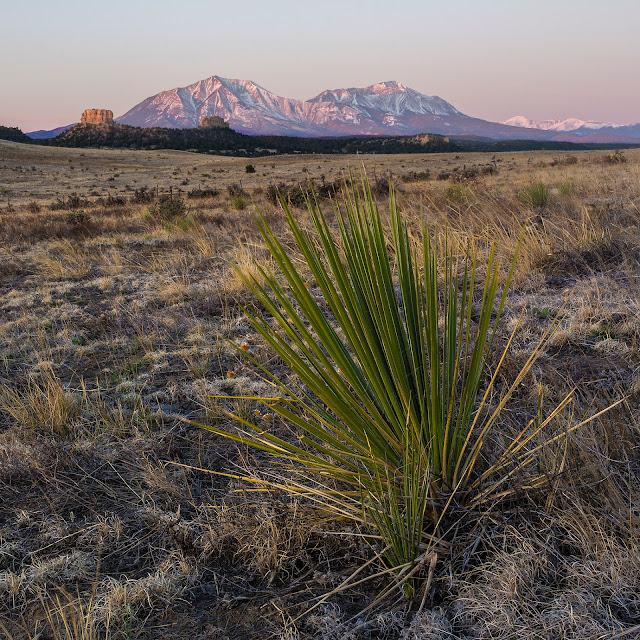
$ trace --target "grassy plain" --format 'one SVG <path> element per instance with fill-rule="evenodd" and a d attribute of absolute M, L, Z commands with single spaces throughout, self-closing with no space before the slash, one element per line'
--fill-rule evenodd
<path fill-rule="evenodd" d="M 358 533 L 318 517 L 305 503 L 279 494 L 249 493 L 240 482 L 205 473 L 207 469 L 232 473 L 267 467 L 269 459 L 188 424 L 184 418 L 225 426 L 228 422 L 215 395 L 261 395 L 269 392 L 257 369 L 227 342 L 246 343 L 268 369 L 289 375 L 249 326 L 241 306 L 256 302 L 231 266 L 254 270 L 253 261 L 270 262 L 250 212 L 256 204 L 286 239 L 281 210 L 268 197 L 271 184 L 336 183 L 361 160 L 345 156 L 285 156 L 247 160 L 177 152 L 54 149 L 0 141 L 0 622 L 8 638 L 50 638 L 50 625 L 61 628 L 59 638 L 382 638 L 415 639 L 636 637 L 640 632 L 640 464 L 640 151 L 559 153 L 449 154 L 362 157 L 385 211 L 385 182 L 391 175 L 404 216 L 417 231 L 423 219 L 448 231 L 452 243 L 476 242 L 482 264 L 494 239 L 507 262 L 524 232 L 523 245 L 497 340 L 503 343 L 523 310 L 523 320 L 498 382 L 507 385 L 559 311 L 563 322 L 519 391 L 495 438 L 517 431 L 536 412 L 540 388 L 549 407 L 576 387 L 575 416 L 589 415 L 623 397 L 616 409 L 541 451 L 537 467 L 555 470 L 548 489 L 477 511 L 456 512 L 450 555 L 438 558 L 422 612 L 419 600 L 389 599 L 365 615 L 360 613 L 386 584 L 382 578 L 345 591 L 299 620 L 313 598 L 330 591 L 371 555 Z M 257 405 L 241 400 L 224 406 L 288 437 L 296 437 L 286 425 L 265 421 Z M 163 216 L 154 199 L 169 193 L 184 204 Z M 297 207 L 299 218 L 307 225 L 307 212 Z"/>

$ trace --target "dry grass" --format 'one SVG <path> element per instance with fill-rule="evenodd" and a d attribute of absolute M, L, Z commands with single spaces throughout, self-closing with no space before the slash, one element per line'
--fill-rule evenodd
<path fill-rule="evenodd" d="M 221 288 L 225 295 L 235 298 L 241 297 L 247 290 L 246 286 L 243 281 L 238 272 L 242 273 L 251 278 L 256 278 L 258 282 L 264 283 L 264 279 L 257 265 L 269 269 L 274 267 L 269 259 L 267 249 L 261 244 L 253 243 L 252 245 L 240 244 L 232 248 L 227 258 L 228 262 L 228 266 L 225 271 L 221 283 Z"/>
<path fill-rule="evenodd" d="M 615 413 L 539 455 L 540 468 L 563 468 L 549 491 L 477 513 L 459 513 L 450 555 L 438 560 L 429 592 L 407 607 L 390 601 L 362 614 L 386 583 L 381 579 L 336 595 L 309 616 L 296 621 L 312 599 L 338 586 L 368 554 L 358 532 L 324 522 L 306 506 L 273 494 L 249 493 L 240 484 L 197 470 L 210 469 L 241 475 L 248 468 L 259 472 L 267 462 L 188 425 L 184 418 L 223 424 L 227 408 L 288 439 L 297 436 L 287 425 L 262 419 L 267 410 L 250 400 L 222 406 L 212 395 L 256 396 L 272 393 L 258 369 L 233 346 L 246 343 L 260 363 L 278 375 L 290 375 L 251 330 L 241 306 L 256 304 L 231 266 L 256 273 L 253 259 L 269 264 L 249 209 L 235 210 L 226 186 L 238 182 L 284 234 L 278 209 L 265 199 L 268 184 L 335 181 L 355 160 L 343 157 L 280 157 L 255 160 L 256 174 L 245 175 L 246 160 L 183 153 L 53 149 L 1 142 L 0 185 L 12 193 L 0 203 L 0 620 L 14 640 L 41 638 L 67 639 L 289 638 L 507 639 L 635 637 L 638 633 L 640 474 L 638 460 L 640 409 L 640 150 L 625 151 L 628 163 L 603 163 L 606 152 L 579 152 L 575 164 L 549 152 L 496 154 L 494 173 L 469 179 L 458 188 L 437 175 L 493 162 L 487 155 L 371 156 L 368 174 L 382 176 L 391 168 L 402 211 L 416 231 L 422 220 L 447 228 L 451 246 L 476 245 L 481 275 L 490 241 L 497 240 L 507 260 L 524 232 L 523 247 L 497 342 L 502 344 L 523 308 L 522 329 L 503 368 L 505 383 L 521 366 L 557 312 L 564 310 L 561 326 L 514 398 L 515 404 L 500 428 L 513 434 L 534 415 L 540 384 L 548 407 L 576 386 L 576 415 L 588 415 L 624 396 Z M 188 210 L 184 219 L 165 224 L 148 219 L 148 204 L 129 200 L 137 188 L 181 189 Z M 522 189 L 537 182 L 549 187 L 547 207 L 538 210 L 518 196 Z M 67 217 L 68 210 L 50 210 L 50 203 L 76 192 L 88 219 Z M 217 188 L 216 197 L 187 198 L 189 189 Z M 128 198 L 125 204 L 106 204 L 108 195 Z"/>
<path fill-rule="evenodd" d="M 43 612 L 42 623 L 33 629 L 24 629 L 26 636 L 31 640 L 36 640 L 42 637 L 43 628 L 48 630 L 53 640 L 102 640 L 110 637 L 110 621 L 108 617 L 103 628 L 96 620 L 95 600 L 91 598 L 88 603 L 80 596 L 75 597 L 64 590 L 45 600 L 46 596 L 39 594 Z M 8 637 L 12 635 L 5 627 L 4 630 Z"/>
<path fill-rule="evenodd" d="M 77 280 L 86 277 L 90 270 L 90 264 L 88 252 L 76 242 L 66 239 L 62 239 L 53 242 L 47 246 L 41 246 L 33 254 L 33 258 L 37 271 L 43 278 L 56 281 L 65 280 Z"/>
<path fill-rule="evenodd" d="M 64 388 L 49 365 L 45 365 L 39 372 L 28 377 L 26 384 L 23 388 L 17 388 L 4 383 L 0 387 L 0 412 L 6 412 L 17 424 L 27 427 L 53 431 L 57 434 L 62 435 L 66 433 L 69 422 L 78 413 L 79 403 L 78 398 Z"/>

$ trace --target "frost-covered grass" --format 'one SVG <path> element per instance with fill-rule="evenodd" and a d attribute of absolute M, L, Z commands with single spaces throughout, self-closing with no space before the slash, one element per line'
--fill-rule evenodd
<path fill-rule="evenodd" d="M 258 302 L 230 266 L 256 271 L 253 260 L 266 264 L 269 258 L 250 212 L 257 203 L 307 279 L 311 291 L 324 309 L 321 292 L 292 244 L 280 210 L 266 200 L 266 187 L 273 182 L 334 181 L 350 160 L 336 157 L 255 159 L 256 174 L 245 175 L 246 160 L 173 153 L 47 149 L 1 143 L 0 186 L 12 190 L 0 196 L 0 620 L 14 638 L 34 638 L 49 620 L 61 620 L 59 609 L 86 622 L 103 639 L 108 620 L 113 638 L 606 638 L 640 623 L 636 599 L 640 562 L 638 560 L 637 424 L 640 423 L 640 151 L 626 151 L 627 163 L 602 163 L 600 151 L 577 153 L 578 162 L 552 164 L 555 154 L 497 154 L 497 172 L 464 184 L 457 199 L 447 197 L 450 180 L 437 180 L 439 172 L 486 164 L 492 159 L 479 155 L 375 156 L 366 164 L 370 176 L 383 177 L 388 168 L 396 185 L 399 206 L 411 229 L 418 230 L 422 220 L 447 228 L 450 247 L 464 247 L 470 235 L 479 247 L 479 273 L 485 269 L 490 241 L 496 241 L 505 260 L 525 232 L 517 268 L 496 339 L 501 346 L 524 308 L 520 329 L 504 362 L 497 390 L 507 384 L 561 308 L 565 316 L 500 423 L 504 434 L 515 434 L 536 406 L 541 386 L 546 409 L 575 386 L 576 419 L 625 396 L 625 402 L 563 443 L 542 449 L 534 463 L 540 471 L 561 468 L 550 489 L 493 508 L 459 510 L 455 545 L 438 558 L 422 611 L 420 591 L 410 607 L 389 599 L 362 613 L 389 582 L 383 577 L 334 596 L 306 617 L 293 621 L 310 606 L 309 599 L 330 592 L 371 556 L 354 527 L 328 523 L 302 501 L 272 493 L 247 492 L 238 480 L 212 476 L 208 469 L 239 475 L 271 469 L 266 458 L 192 426 L 183 419 L 205 421 L 225 429 L 234 429 L 225 410 L 294 442 L 299 433 L 253 400 L 222 401 L 211 396 L 263 396 L 272 393 L 260 370 L 227 341 L 244 346 L 269 372 L 295 383 L 285 365 L 251 327 L 241 307 Z M 182 184 L 190 219 L 184 222 L 157 222 L 147 214 L 149 203 L 104 204 L 110 189 L 127 200 L 141 185 L 162 190 Z M 81 209 L 88 218 L 72 218 L 48 205 L 73 191 L 88 202 Z M 544 212 L 518 196 L 529 184 L 550 186 Z M 251 206 L 234 209 L 226 185 L 241 182 Z M 186 199 L 186 190 L 218 188 L 219 194 L 199 199 Z M 312 223 L 303 209 L 292 209 L 305 229 Z M 487 442 L 487 460 L 501 446 Z M 379 196 L 385 222 L 387 195 Z"/>

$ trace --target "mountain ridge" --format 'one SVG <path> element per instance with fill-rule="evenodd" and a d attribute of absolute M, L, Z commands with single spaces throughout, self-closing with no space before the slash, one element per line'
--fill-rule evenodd
<path fill-rule="evenodd" d="M 479 135 L 499 139 L 519 138 L 530 139 L 553 139 L 553 134 L 532 129 L 525 130 L 483 120 L 466 115 L 438 96 L 427 96 L 397 81 L 380 82 L 367 87 L 327 90 L 307 100 L 297 100 L 276 95 L 254 82 L 212 76 L 187 86 L 164 91 L 147 98 L 115 120 L 122 124 L 143 127 L 156 126 L 174 128 L 195 127 L 202 118 L 211 115 L 222 117 L 237 132 L 255 135 L 284 135 L 304 137 L 365 136 L 395 136 L 414 135 L 425 132 L 443 135 Z"/>
<path fill-rule="evenodd" d="M 438 96 L 427 96 L 409 88 L 396 81 L 389 81 L 360 88 L 327 90 L 308 100 L 300 100 L 278 96 L 252 81 L 223 78 L 215 75 L 187 86 L 176 88 L 150 96 L 118 118 L 117 122 L 134 126 L 195 127 L 204 116 L 216 115 L 228 121 L 235 130 L 244 133 L 274 135 L 299 135 L 303 136 L 413 134 L 425 132 L 422 127 L 408 126 L 396 119 L 407 114 L 414 116 L 463 116 L 460 112 Z"/>
<path fill-rule="evenodd" d="M 568 118 L 556 120 L 547 120 L 535 121 L 523 116 L 515 116 L 502 122 L 501 124 L 521 128 L 534 129 L 551 132 L 557 132 L 560 137 L 570 135 L 574 138 L 595 137 L 608 137 L 612 142 L 614 137 L 622 142 L 640 138 L 640 122 L 636 123 L 622 124 L 603 121 L 584 120 L 576 118 Z"/>

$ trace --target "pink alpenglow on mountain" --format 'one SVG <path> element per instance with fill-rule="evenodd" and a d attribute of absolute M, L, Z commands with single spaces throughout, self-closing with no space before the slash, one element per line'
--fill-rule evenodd
<path fill-rule="evenodd" d="M 595 121 L 587 121 L 574 118 L 569 118 L 562 120 L 550 120 L 534 121 L 522 116 L 515 116 L 501 123 L 510 126 L 531 128 L 543 130 L 564 131 L 572 131 L 583 128 L 594 129 L 600 129 L 606 127 L 617 128 L 626 126 L 609 122 Z"/>
<path fill-rule="evenodd" d="M 213 76 L 188 86 L 165 91 L 146 99 L 119 118 L 118 122 L 135 126 L 194 127 L 205 117 L 215 115 L 225 119 L 235 131 L 258 134 L 317 136 L 338 135 L 391 135 L 412 134 L 427 131 L 437 132 L 431 124 L 433 119 L 466 117 L 449 103 L 436 96 L 427 96 L 394 81 L 379 83 L 369 87 L 331 90 L 305 101 L 278 96 L 251 81 L 234 80 Z"/>
<path fill-rule="evenodd" d="M 632 124 L 620 124 L 600 121 L 584 120 L 573 118 L 569 118 L 561 120 L 550 120 L 534 121 L 522 116 L 515 116 L 503 122 L 503 125 L 519 128 L 525 128 L 529 131 L 536 130 L 554 135 L 551 139 L 561 141 L 579 142 L 606 143 L 618 142 L 623 143 L 636 143 L 640 137 L 640 123 Z"/>

